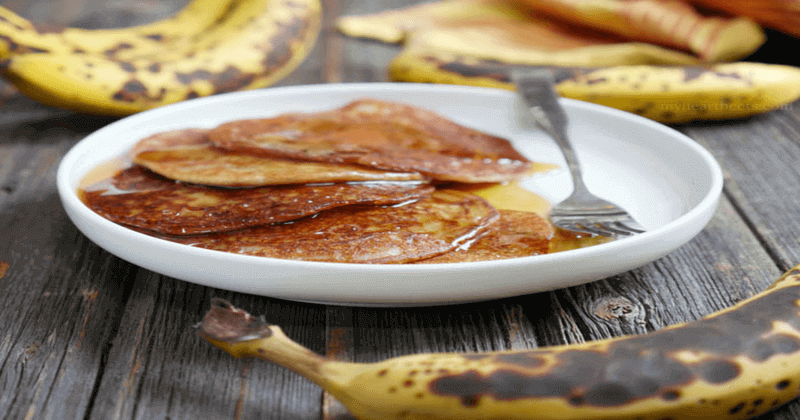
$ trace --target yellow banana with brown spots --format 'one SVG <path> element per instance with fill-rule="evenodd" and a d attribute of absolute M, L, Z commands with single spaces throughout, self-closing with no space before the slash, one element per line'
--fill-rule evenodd
<path fill-rule="evenodd" d="M 26 95 L 44 104 L 81 112 L 103 115 L 121 116 L 188 99 L 231 91 L 260 88 L 275 83 L 295 68 L 305 57 L 315 42 L 321 23 L 321 8 L 319 0 L 232 0 L 223 15 L 203 33 L 144 48 L 132 48 L 124 53 L 109 54 L 102 48 L 80 52 L 33 53 L 28 51 L 10 55 L 0 62 L 0 74 Z M 130 32 L 131 39 L 138 39 L 138 32 Z"/>
<path fill-rule="evenodd" d="M 204 33 L 225 19 L 227 14 L 244 0 L 192 0 L 174 15 L 165 19 L 141 25 L 123 28 L 101 29 L 66 28 L 56 31 L 40 28 L 35 24 L 5 8 L 0 7 L 0 57 L 5 58 L 11 55 L 30 53 L 71 54 L 100 54 L 111 58 L 124 59 L 132 54 L 139 55 L 152 51 L 163 50 L 165 45 L 187 40 Z"/>
<path fill-rule="evenodd" d="M 680 123 L 698 120 L 719 120 L 746 117 L 774 110 L 800 99 L 800 69 L 795 67 L 747 62 L 735 62 L 704 67 L 696 66 L 673 67 L 644 65 L 584 68 L 551 67 L 557 82 L 556 89 L 561 96 L 595 103 L 635 113 L 663 123 Z M 420 52 L 403 52 L 390 63 L 390 78 L 395 81 L 473 85 L 514 89 L 508 76 L 511 65 L 464 57 Z"/>
<path fill-rule="evenodd" d="M 358 419 L 395 419 L 642 419 L 742 419 L 759 415 L 800 395 L 800 265 L 783 275 L 768 289 L 729 308 L 693 322 L 676 325 L 643 335 L 524 351 L 511 351 L 476 354 L 437 353 L 402 356 L 375 363 L 349 363 L 327 359 L 290 340 L 275 326 L 270 326 L 223 301 L 216 301 L 200 325 L 200 335 L 235 357 L 261 357 L 293 370 L 317 383 L 343 403 Z"/>

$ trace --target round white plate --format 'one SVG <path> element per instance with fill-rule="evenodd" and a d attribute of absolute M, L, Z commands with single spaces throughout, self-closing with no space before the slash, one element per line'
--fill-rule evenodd
<path fill-rule="evenodd" d="M 707 224 L 714 212 L 723 185 L 720 167 L 710 153 L 689 138 L 661 124 L 628 113 L 579 101 L 563 100 L 570 122 L 569 131 L 584 168 L 587 186 L 597 194 L 625 207 L 648 229 L 647 233 L 587 248 L 546 255 L 496 261 L 449 264 L 411 265 L 366 265 L 293 261 L 241 255 L 195 248 L 146 236 L 109 221 L 84 206 L 76 193 L 80 180 L 93 168 L 127 152 L 139 139 L 157 132 L 185 127 L 212 127 L 228 120 L 273 116 L 281 113 L 330 109 L 362 97 L 399 101 L 434 110 L 461 124 L 511 139 L 517 149 L 533 160 L 563 165 L 563 158 L 553 142 L 541 132 L 519 128 L 514 121 L 512 92 L 493 89 L 440 85 L 373 83 L 317 85 L 275 88 L 196 99 L 136 114 L 111 124 L 86 137 L 64 156 L 57 174 L 58 191 L 69 217 L 86 236 L 108 251 L 136 265 L 178 279 L 223 289 L 301 301 L 363 305 L 423 305 L 452 303 L 518 295 L 574 285 L 611 276 L 645 264 L 667 254 L 694 237 Z M 567 171 L 559 170 L 526 180 L 525 187 L 555 203 L 572 191 Z"/>

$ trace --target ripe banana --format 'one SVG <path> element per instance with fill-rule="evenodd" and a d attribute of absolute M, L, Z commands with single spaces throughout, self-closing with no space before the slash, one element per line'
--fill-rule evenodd
<path fill-rule="evenodd" d="M 139 54 L 163 50 L 165 45 L 187 40 L 204 33 L 224 19 L 242 0 L 192 0 L 172 17 L 147 24 L 125 28 L 99 29 L 65 28 L 59 31 L 48 31 L 39 28 L 33 23 L 5 8 L 0 7 L 0 58 L 15 54 L 34 53 L 67 54 L 73 53 L 86 54 L 98 54 L 117 59 L 126 59 L 132 54 Z"/>
<path fill-rule="evenodd" d="M 44 104 L 76 111 L 102 115 L 123 116 L 151 108 L 188 99 L 225 92 L 265 87 L 284 77 L 300 63 L 314 44 L 321 25 L 321 8 L 319 0 L 218 0 L 208 14 L 216 18 L 201 33 L 183 32 L 186 36 L 178 36 L 171 32 L 163 38 L 171 41 L 152 44 L 137 43 L 153 32 L 139 27 L 117 30 L 120 40 L 109 49 L 107 44 L 92 43 L 93 37 L 84 37 L 84 47 L 78 52 L 63 45 L 44 51 L 17 46 L 38 44 L 18 42 L 15 36 L 23 33 L 22 29 L 0 38 L 9 40 L 11 54 L 0 63 L 0 74 L 26 95 Z M 176 16 L 182 21 L 183 16 L 202 13 L 202 3 L 214 0 L 196 0 Z M 169 26 L 169 19 L 147 26 L 154 29 Z M 58 43 L 58 38 L 48 38 L 49 45 Z M 122 48 L 128 39 L 131 49 Z M 224 11 L 219 13 L 219 6 L 224 6 Z"/>
<path fill-rule="evenodd" d="M 763 413 L 796 397 L 800 392 L 800 271 L 799 265 L 783 275 L 768 289 L 734 306 L 694 322 L 676 325 L 649 334 L 525 351 L 512 351 L 477 354 L 434 353 L 402 356 L 371 364 L 341 362 L 325 358 L 288 339 L 280 330 L 221 300 L 216 301 L 200 325 L 200 335 L 235 357 L 260 357 L 296 371 L 315 382 L 335 397 L 360 419 L 641 419 L 672 419 L 749 418 Z"/>
<path fill-rule="evenodd" d="M 663 123 L 680 123 L 698 120 L 717 120 L 739 118 L 763 113 L 782 107 L 800 98 L 800 69 L 789 66 L 744 62 L 737 62 L 703 67 L 669 67 L 644 65 L 595 68 L 578 68 L 552 67 L 557 83 L 556 89 L 561 96 L 595 103 L 635 113 Z M 509 65 L 449 55 L 405 52 L 397 56 L 390 65 L 390 79 L 397 81 L 459 84 L 515 89 L 508 78 Z"/>

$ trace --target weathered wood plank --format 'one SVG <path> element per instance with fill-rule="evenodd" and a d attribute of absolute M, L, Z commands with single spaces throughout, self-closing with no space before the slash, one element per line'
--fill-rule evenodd
<path fill-rule="evenodd" d="M 11 418 L 82 419 L 91 402 L 96 378 L 102 367 L 102 357 L 125 293 L 124 280 L 130 273 L 125 264 L 97 248 L 75 229 L 66 217 L 55 190 L 55 172 L 60 158 L 76 140 L 95 127 L 79 117 L 16 123 L 4 120 L 5 128 L 0 135 L 0 150 L 12 152 L 2 158 L 2 195 L 0 199 L 0 259 L 6 267 L 0 281 L 3 311 L 0 315 L 0 384 L 0 411 Z"/>
<path fill-rule="evenodd" d="M 324 332 L 324 308 L 316 305 L 307 305 L 232 293 L 195 285 L 139 269 L 130 299 L 125 308 L 120 325 L 108 354 L 108 358 L 92 411 L 92 418 L 115 419 L 137 419 L 170 418 L 174 419 L 273 418 L 278 419 L 319 418 L 321 391 L 310 382 L 267 362 L 255 360 L 238 360 L 210 345 L 197 335 L 193 326 L 207 310 L 212 297 L 223 298 L 281 325 L 289 336 L 317 351 L 322 352 Z"/>
<path fill-rule="evenodd" d="M 654 262 L 638 269 L 605 280 L 567 289 L 559 293 L 559 297 L 568 302 L 567 306 L 579 323 L 586 339 L 594 339 L 644 333 L 682 322 L 690 321 L 728 307 L 764 289 L 781 273 L 726 200 L 722 200 L 719 209 L 707 228 L 685 246 Z"/>
<path fill-rule="evenodd" d="M 796 218 L 800 210 L 800 198 L 797 193 L 800 177 L 800 130 L 797 125 L 800 120 L 800 101 L 770 113 L 739 121 L 729 121 L 722 123 L 689 125 L 681 129 L 710 149 L 717 159 L 724 163 L 726 175 L 726 193 L 736 204 L 737 208 L 747 219 L 779 264 L 785 269 L 800 262 L 800 219 Z"/>

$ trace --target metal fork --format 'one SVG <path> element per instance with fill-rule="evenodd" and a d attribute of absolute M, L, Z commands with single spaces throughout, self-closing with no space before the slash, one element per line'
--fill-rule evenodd
<path fill-rule="evenodd" d="M 570 231 L 587 234 L 608 236 L 631 235 L 644 232 L 644 228 L 622 208 L 591 193 L 584 183 L 580 166 L 575 152 L 566 134 L 567 118 L 559 103 L 554 88 L 554 81 L 551 72 L 545 69 L 516 69 L 510 74 L 517 89 L 517 102 L 515 110 L 518 122 L 528 127 L 532 122 L 552 137 L 561 149 L 572 177 L 574 189 L 572 194 L 566 199 L 554 206 L 550 214 L 550 219 L 554 226 Z"/>

